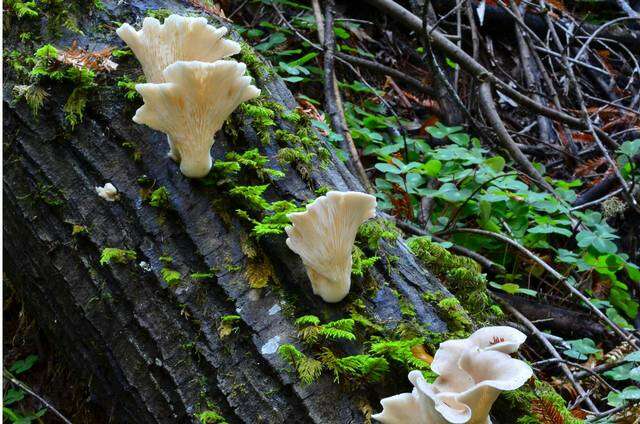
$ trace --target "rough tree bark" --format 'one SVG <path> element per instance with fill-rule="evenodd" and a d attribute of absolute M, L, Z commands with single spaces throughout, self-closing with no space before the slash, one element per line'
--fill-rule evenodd
<path fill-rule="evenodd" d="M 229 422 L 363 423 L 359 401 L 367 397 L 375 406 L 382 393 L 345 392 L 326 375 L 312 385 L 302 386 L 274 351 L 278 344 L 298 343 L 292 317 L 284 313 L 294 296 L 297 309 L 329 319 L 345 317 L 344 303 L 329 305 L 311 294 L 310 285 L 299 258 L 286 248 L 283 237 L 273 237 L 259 243 L 277 272 L 280 288 L 250 289 L 245 272 L 247 261 L 242 246 L 250 228 L 231 211 L 211 206 L 228 194 L 185 178 L 167 155 L 166 136 L 130 121 L 135 110 L 112 84 L 120 70 L 92 92 L 82 123 L 74 130 L 65 129 L 63 106 L 73 86 L 53 83 L 39 117 L 35 119 L 24 102 L 10 101 L 16 75 L 5 65 L 4 110 L 3 251 L 6 276 L 17 289 L 47 335 L 67 355 L 70 364 L 89 380 L 94 395 L 115 422 L 140 423 L 191 422 L 203 400 L 214 402 Z M 382 255 L 398 257 L 397 263 L 389 268 L 381 260 L 371 272 L 379 288 L 374 296 L 365 296 L 357 281 L 350 296 L 362 296 L 368 314 L 389 327 L 403 319 L 395 289 L 415 308 L 418 320 L 437 333 L 447 328 L 434 307 L 420 298 L 424 292 L 448 292 L 429 272 L 421 268 L 402 242 L 383 243 Z M 292 200 L 301 203 L 315 196 L 313 190 L 321 186 L 363 191 L 361 186 L 340 161 L 333 160 L 325 170 L 315 163 L 310 176 L 304 179 L 295 168 L 277 165 L 275 140 L 263 145 L 249 122 L 243 122 L 235 146 L 221 130 L 213 149 L 213 158 L 223 158 L 226 151 L 257 148 L 270 158 L 270 166 L 284 171 L 287 177 L 269 184 L 268 200 Z M 147 9 L 168 8 L 175 12 L 197 12 L 178 0 L 118 1 L 104 1 L 106 11 L 80 17 L 79 22 L 85 36 L 65 32 L 63 38 L 42 40 L 66 48 L 77 38 L 82 46 L 122 45 L 113 30 L 112 21 L 139 22 Z M 157 209 L 142 201 L 137 179 L 143 174 L 170 192 L 170 210 Z M 132 248 L 152 269 L 146 272 L 135 263 L 99 265 L 100 252 L 106 247 Z M 281 79 L 259 77 L 257 83 L 269 99 L 292 109 L 298 105 Z M 175 288 L 167 288 L 160 274 L 162 255 L 173 257 L 172 268 L 180 272 L 184 281 Z M 241 317 L 239 334 L 221 340 L 216 329 L 222 315 L 237 314 Z M 94 187 L 110 181 L 117 187 L 122 198 L 112 204 L 97 197 Z M 216 269 L 213 282 L 188 282 L 187 275 Z M 5 30 L 5 49 L 18 46 L 18 24 Z M 135 140 L 143 159 L 137 162 L 123 144 Z M 88 232 L 79 238 L 70 235 L 73 224 L 86 226 Z M 49 195 L 57 195 L 63 204 L 55 207 L 43 200 Z M 290 129 L 287 123 L 278 119 L 278 128 Z"/>

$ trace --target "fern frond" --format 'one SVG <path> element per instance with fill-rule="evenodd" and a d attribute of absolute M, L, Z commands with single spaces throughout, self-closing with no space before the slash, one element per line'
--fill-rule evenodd
<path fill-rule="evenodd" d="M 425 370 L 431 369 L 428 363 L 416 357 L 415 356 L 412 350 L 413 347 L 424 343 L 424 338 L 413 338 L 411 339 L 392 341 L 381 341 L 373 343 L 369 350 L 372 354 L 384 357 L 394 361 L 399 364 L 404 366 L 408 370 L 416 369 Z"/>
<path fill-rule="evenodd" d="M 339 329 L 324 327 L 320 329 L 319 334 L 323 336 L 328 339 L 336 341 L 342 340 L 355 341 L 357 337 L 351 332 Z"/>
<path fill-rule="evenodd" d="M 258 210 L 268 209 L 269 203 L 261 196 L 268 187 L 268 183 L 267 185 L 245 186 L 237 186 L 231 189 L 229 192 L 231 195 L 243 198 L 251 208 Z"/>
<path fill-rule="evenodd" d="M 295 320 L 295 325 L 299 327 L 311 325 L 319 325 L 320 321 L 318 317 L 314 315 L 306 315 L 300 317 Z"/>

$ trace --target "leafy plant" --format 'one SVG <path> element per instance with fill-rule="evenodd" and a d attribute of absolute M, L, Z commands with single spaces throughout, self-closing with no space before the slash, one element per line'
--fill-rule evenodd
<path fill-rule="evenodd" d="M 597 348 L 594 341 L 588 338 L 581 338 L 583 339 L 572 340 L 566 341 L 570 347 L 562 352 L 568 357 L 583 361 L 587 359 L 589 355 L 601 355 L 602 353 L 601 349 Z"/>

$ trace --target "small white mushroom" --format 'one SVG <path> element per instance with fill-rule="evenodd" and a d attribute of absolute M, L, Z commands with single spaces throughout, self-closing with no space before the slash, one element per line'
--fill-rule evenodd
<path fill-rule="evenodd" d="M 530 366 L 524 362 L 510 357 L 508 353 L 514 353 L 523 341 L 525 336 L 517 330 L 506 327 L 487 327 L 480 330 L 467 339 L 449 341 L 442 344 L 436 355 L 439 365 L 434 368 L 436 357 L 432 365 L 432 370 L 440 375 L 433 384 L 428 384 L 420 371 L 411 371 L 408 377 L 414 388 L 412 392 L 389 397 L 381 400 L 383 411 L 373 416 L 377 421 L 387 424 L 403 424 L 407 423 L 426 424 L 490 424 L 489 411 L 501 391 L 514 390 L 523 385 L 531 376 L 533 372 Z"/>
<path fill-rule="evenodd" d="M 228 32 L 225 27 L 217 28 L 207 24 L 207 19 L 200 17 L 184 17 L 177 15 L 169 15 L 161 25 L 157 19 L 149 17 L 144 19 L 141 31 L 137 31 L 130 25 L 126 23 L 115 31 L 131 49 L 141 64 L 148 83 L 160 83 L 165 82 L 163 72 L 166 67 L 178 61 L 193 61 L 212 62 L 236 54 L 240 52 L 240 45 L 234 41 L 221 38 Z"/>
<path fill-rule="evenodd" d="M 99 196 L 107 201 L 112 202 L 118 200 L 119 195 L 117 190 L 113 184 L 109 182 L 102 187 L 96 186 L 95 190 Z"/>
<path fill-rule="evenodd" d="M 170 149 L 169 156 L 180 163 L 180 169 L 185 176 L 192 178 L 200 178 L 206 176 L 212 165 L 210 150 L 214 142 L 214 135 L 222 126 L 227 117 L 243 102 L 258 96 L 261 91 L 251 84 L 250 76 L 244 76 L 246 65 L 238 62 L 220 60 L 213 63 L 193 61 L 187 62 L 179 61 L 167 67 L 163 73 L 166 83 L 159 84 L 149 83 L 136 85 L 136 90 L 142 95 L 145 104 L 136 111 L 133 121 L 145 125 L 168 134 Z"/>
<path fill-rule="evenodd" d="M 326 195 L 318 198 L 306 207 L 306 212 L 289 213 L 288 217 L 293 225 L 286 228 L 288 238 L 286 242 L 289 248 L 301 257 L 312 285 L 313 293 L 320 296 L 326 302 L 339 302 L 349 293 L 351 282 L 352 259 L 351 254 L 358 227 L 365 221 L 375 216 L 376 198 L 366 193 L 329 191 Z"/>

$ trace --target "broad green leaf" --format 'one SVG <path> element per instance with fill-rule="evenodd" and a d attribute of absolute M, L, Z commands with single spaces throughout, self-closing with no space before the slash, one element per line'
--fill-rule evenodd
<path fill-rule="evenodd" d="M 25 392 L 19 389 L 9 388 L 11 389 L 8 389 L 3 399 L 3 402 L 5 406 L 7 406 L 18 401 L 22 400 L 25 396 Z"/>
<path fill-rule="evenodd" d="M 631 361 L 636 362 L 640 362 L 640 351 L 635 351 L 625 356 L 623 360 L 631 362 Z"/>
<path fill-rule="evenodd" d="M 450 140 L 456 144 L 462 146 L 466 146 L 468 145 L 470 140 L 470 136 L 468 134 L 464 133 L 454 133 L 448 135 L 449 140 Z"/>
<path fill-rule="evenodd" d="M 626 363 L 603 373 L 605 377 L 612 379 L 616 381 L 622 381 L 630 379 L 630 372 L 634 367 L 634 363 Z"/>
<path fill-rule="evenodd" d="M 14 374 L 19 374 L 28 370 L 38 361 L 38 355 L 29 355 L 24 359 L 15 361 L 11 366 L 9 370 Z"/>
<path fill-rule="evenodd" d="M 428 176 L 433 178 L 437 177 L 439 173 L 442 168 L 442 162 L 436 159 L 432 159 L 423 164 L 422 167 L 419 169 L 423 172 Z"/>
<path fill-rule="evenodd" d="M 375 165 L 375 168 L 382 172 L 386 173 L 399 174 L 401 173 L 401 169 L 391 164 L 385 163 L 379 163 Z"/>
<path fill-rule="evenodd" d="M 502 172 L 506 163 L 504 158 L 500 156 L 496 156 L 491 158 L 490 158 L 485 161 L 484 164 L 488 166 L 492 169 L 497 173 Z"/>

